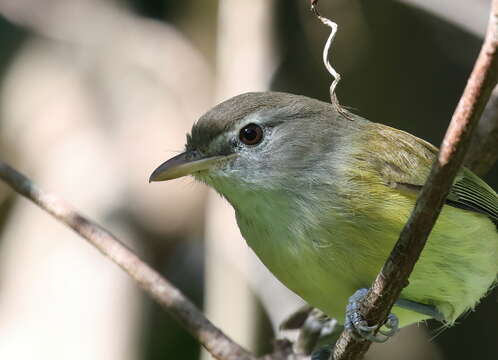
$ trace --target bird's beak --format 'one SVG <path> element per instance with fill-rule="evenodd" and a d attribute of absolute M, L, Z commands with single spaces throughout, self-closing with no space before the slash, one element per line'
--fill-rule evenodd
<path fill-rule="evenodd" d="M 149 179 L 149 182 L 153 182 L 164 181 L 178 178 L 202 171 L 208 170 L 236 156 L 235 154 L 207 157 L 203 158 L 191 152 L 187 151 L 176 156 L 168 160 L 159 166 L 152 174 Z"/>

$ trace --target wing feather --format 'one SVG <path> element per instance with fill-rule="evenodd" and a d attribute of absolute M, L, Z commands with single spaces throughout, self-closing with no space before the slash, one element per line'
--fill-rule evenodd
<path fill-rule="evenodd" d="M 408 133 L 379 124 L 371 124 L 376 127 L 375 131 L 382 136 L 369 139 L 374 143 L 372 147 L 375 151 L 370 154 L 378 159 L 376 166 L 387 185 L 403 193 L 411 193 L 415 195 L 420 191 L 430 171 L 431 165 L 437 154 L 437 148 L 426 142 Z M 448 205 L 483 214 L 489 217 L 498 226 L 498 196 L 495 191 L 469 169 L 463 168 L 457 176 L 446 201 Z M 392 144 L 396 144 L 396 149 L 392 149 Z"/>

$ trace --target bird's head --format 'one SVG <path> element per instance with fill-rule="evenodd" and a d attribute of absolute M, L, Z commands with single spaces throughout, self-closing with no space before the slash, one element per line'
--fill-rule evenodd
<path fill-rule="evenodd" d="M 259 189 L 285 188 L 306 176 L 311 182 L 316 174 L 316 165 L 337 148 L 339 142 L 334 140 L 343 134 L 348 121 L 337 121 L 338 116 L 333 105 L 306 97 L 284 93 L 267 92 L 265 93 L 246 93 L 230 99 L 216 106 L 200 118 L 187 136 L 186 151 L 170 159 L 157 168 L 150 177 L 150 181 L 163 181 L 191 175 L 213 187 L 219 192 L 226 196 L 225 187 L 231 187 Z"/>

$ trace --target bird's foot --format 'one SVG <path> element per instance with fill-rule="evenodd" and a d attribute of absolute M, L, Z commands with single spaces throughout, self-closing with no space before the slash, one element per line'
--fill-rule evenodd
<path fill-rule="evenodd" d="M 360 312 L 360 303 L 366 295 L 369 290 L 364 288 L 357 290 L 350 298 L 346 310 L 345 328 L 350 330 L 354 334 L 360 338 L 374 342 L 382 343 L 386 341 L 396 333 L 399 329 L 399 321 L 395 314 L 389 314 L 386 321 L 383 326 L 389 330 L 378 329 L 378 325 L 370 326 Z"/>

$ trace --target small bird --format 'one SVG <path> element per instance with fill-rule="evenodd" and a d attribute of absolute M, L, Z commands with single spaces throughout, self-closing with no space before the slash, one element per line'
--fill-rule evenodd
<path fill-rule="evenodd" d="M 216 106 L 200 118 L 187 138 L 185 151 L 162 164 L 151 174 L 150 181 L 163 181 L 190 175 L 213 188 L 232 205 L 241 232 L 248 244 L 265 265 L 280 281 L 310 304 L 328 315 L 341 321 L 347 308 L 345 324 L 369 340 L 382 341 L 355 313 L 355 305 L 371 284 L 387 258 L 412 210 L 437 154 L 437 148 L 411 134 L 380 124 L 371 122 L 340 107 L 303 96 L 274 92 L 240 94 Z M 429 318 L 436 318 L 450 326 L 462 314 L 472 309 L 496 281 L 498 272 L 498 196 L 488 184 L 464 167 L 458 174 L 437 222 L 400 298 L 394 307 L 384 334 L 391 336 L 400 327 Z"/>

